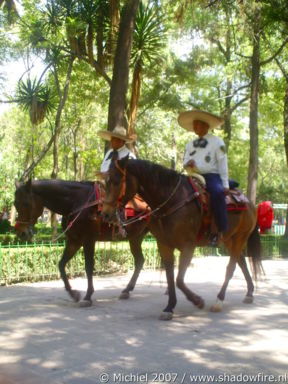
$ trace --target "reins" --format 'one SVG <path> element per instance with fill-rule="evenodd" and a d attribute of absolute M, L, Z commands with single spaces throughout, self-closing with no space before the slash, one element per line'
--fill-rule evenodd
<path fill-rule="evenodd" d="M 102 200 L 101 192 L 99 193 L 95 182 L 94 187 L 94 188 L 91 194 L 89 194 L 88 198 L 85 204 L 84 204 L 78 208 L 72 211 L 68 214 L 63 216 L 69 217 L 77 213 L 77 214 L 68 224 L 64 231 L 59 234 L 54 241 L 55 242 L 65 235 L 67 231 L 71 228 L 76 221 L 84 210 L 100 203 L 104 200 Z M 23 224 L 27 225 L 30 227 L 34 226 L 33 225 L 33 219 L 30 218 L 29 220 L 25 221 L 21 221 L 17 220 L 15 224 L 15 229 L 18 224 Z M 95 192 L 96 196 L 96 200 L 90 201 Z"/>
<path fill-rule="evenodd" d="M 68 217 L 76 213 L 77 213 L 73 220 L 70 221 L 64 231 L 58 235 L 56 239 L 54 240 L 55 242 L 64 235 L 70 229 L 81 214 L 85 209 L 89 208 L 98 204 L 102 201 L 99 197 L 89 203 L 90 200 L 94 194 L 96 187 L 88 197 L 87 202 L 79 208 L 71 212 L 67 215 Z"/>
<path fill-rule="evenodd" d="M 149 212 L 139 214 L 139 215 L 131 219 L 124 222 L 121 219 L 121 225 L 124 227 L 151 216 L 156 216 L 156 213 L 166 205 L 172 198 L 175 194 L 179 187 L 181 183 L 181 176 L 179 175 L 177 182 L 174 188 L 168 198 L 157 207 Z M 118 163 L 118 160 L 115 160 L 114 164 L 117 169 L 122 175 L 122 182 L 117 202 L 116 210 L 118 210 L 122 199 L 125 194 L 126 188 L 126 168 L 124 169 L 121 168 Z M 157 217 L 160 218 L 166 216 L 185 205 L 187 203 L 187 199 L 183 202 L 181 202 L 174 207 L 171 207 L 169 211 Z M 190 201 L 199 196 L 199 193 L 194 193 L 189 200 Z"/>
<path fill-rule="evenodd" d="M 155 215 L 156 211 L 157 212 L 167 204 L 175 194 L 180 185 L 181 181 L 181 176 L 179 176 L 177 183 L 172 192 L 166 200 L 153 210 L 149 212 L 151 216 L 152 215 Z"/>

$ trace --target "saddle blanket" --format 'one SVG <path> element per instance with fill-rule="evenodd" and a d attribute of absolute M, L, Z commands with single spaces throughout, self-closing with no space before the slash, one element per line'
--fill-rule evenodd
<path fill-rule="evenodd" d="M 133 199 L 128 202 L 125 206 L 124 211 L 125 219 L 126 219 L 134 217 L 140 213 L 146 213 L 150 212 L 151 209 L 150 208 L 147 204 L 140 196 L 136 194 Z"/>
<path fill-rule="evenodd" d="M 245 196 L 243 192 L 237 189 L 230 189 L 230 194 L 225 196 L 225 200 L 227 209 L 227 211 L 240 211 L 247 210 L 247 204 L 249 201 L 247 197 Z M 196 178 L 193 176 L 189 177 L 189 181 L 192 187 L 195 192 L 199 192 L 199 202 L 201 206 L 203 206 L 204 210 L 208 211 L 209 201 L 209 194 L 206 188 L 206 185 L 201 182 L 198 177 Z"/>

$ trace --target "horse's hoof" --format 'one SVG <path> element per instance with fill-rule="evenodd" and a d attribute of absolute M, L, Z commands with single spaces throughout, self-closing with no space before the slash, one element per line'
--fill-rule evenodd
<path fill-rule="evenodd" d="M 199 309 L 203 309 L 205 305 L 205 301 L 201 298 L 200 299 L 197 305 L 196 305 Z"/>
<path fill-rule="evenodd" d="M 249 304 L 253 303 L 253 296 L 245 296 L 245 297 L 242 302 L 246 304 Z"/>
<path fill-rule="evenodd" d="M 173 317 L 173 312 L 162 312 L 160 316 L 159 315 L 159 320 L 167 321 L 172 319 Z"/>
<path fill-rule="evenodd" d="M 79 307 L 83 308 L 92 306 L 92 300 L 82 300 L 78 302 L 79 306 Z"/>
<path fill-rule="evenodd" d="M 125 300 L 130 298 L 130 296 L 129 292 L 121 292 L 120 296 L 119 297 L 120 300 Z"/>
<path fill-rule="evenodd" d="M 210 312 L 221 312 L 223 307 L 223 302 L 219 300 L 217 300 L 217 302 L 213 305 L 210 307 Z"/>
<path fill-rule="evenodd" d="M 80 292 L 76 291 L 71 291 L 71 296 L 75 302 L 79 302 L 81 298 L 81 296 Z"/>

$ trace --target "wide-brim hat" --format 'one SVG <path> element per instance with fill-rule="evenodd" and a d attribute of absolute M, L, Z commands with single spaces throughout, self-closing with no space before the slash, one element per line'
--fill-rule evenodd
<path fill-rule="evenodd" d="M 221 117 L 202 110 L 192 110 L 190 111 L 186 111 L 179 114 L 178 118 L 178 122 L 180 126 L 189 131 L 193 131 L 193 123 L 195 120 L 199 120 L 204 122 L 208 124 L 210 129 L 216 128 L 224 123 L 224 119 Z"/>
<path fill-rule="evenodd" d="M 110 141 L 112 137 L 114 137 L 122 140 L 126 142 L 126 143 L 130 143 L 136 140 L 136 135 L 133 135 L 129 136 L 125 128 L 120 126 L 116 126 L 113 130 L 114 131 L 102 130 L 98 131 L 98 135 L 105 140 Z"/>

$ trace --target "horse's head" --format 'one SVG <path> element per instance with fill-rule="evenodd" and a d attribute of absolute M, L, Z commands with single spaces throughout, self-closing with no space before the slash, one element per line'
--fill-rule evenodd
<path fill-rule="evenodd" d="M 16 182 L 15 185 L 16 187 L 14 204 L 16 209 L 18 213 L 18 217 L 15 226 L 16 233 L 21 241 L 31 241 L 33 237 L 33 232 L 34 226 L 38 218 L 43 212 L 43 205 L 40 197 L 33 193 L 32 188 L 32 183 L 30 179 L 27 183 L 22 183 Z"/>
<path fill-rule="evenodd" d="M 103 201 L 102 216 L 105 221 L 112 222 L 116 222 L 116 215 L 117 208 L 124 207 L 127 203 L 136 194 L 138 187 L 137 181 L 132 175 L 128 174 L 126 169 L 129 158 L 129 155 L 119 160 L 112 158 L 111 164 L 106 178 L 105 191 L 105 197 Z"/>

